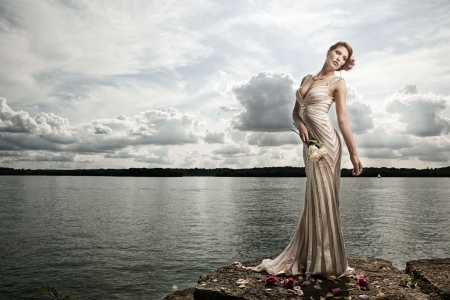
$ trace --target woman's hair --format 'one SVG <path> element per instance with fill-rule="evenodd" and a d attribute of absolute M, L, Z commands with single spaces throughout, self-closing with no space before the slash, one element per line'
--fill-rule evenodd
<path fill-rule="evenodd" d="M 346 61 L 342 67 L 338 70 L 343 70 L 345 66 L 349 63 L 351 56 L 352 58 L 353 50 L 352 48 L 347 42 L 343 41 L 339 41 L 330 46 L 330 47 L 328 51 L 329 52 L 335 49 L 340 46 L 344 46 L 348 51 L 349 52 L 348 57 Z"/>

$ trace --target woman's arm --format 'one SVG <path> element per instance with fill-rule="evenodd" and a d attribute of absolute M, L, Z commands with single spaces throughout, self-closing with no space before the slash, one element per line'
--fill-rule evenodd
<path fill-rule="evenodd" d="M 344 80 L 341 80 L 336 83 L 336 89 L 334 94 L 335 98 L 335 103 L 337 119 L 338 125 L 343 136 L 346 145 L 349 152 L 351 161 L 353 165 L 353 170 L 352 174 L 355 176 L 361 175 L 363 167 L 358 157 L 357 152 L 352 133 L 351 125 L 348 118 L 346 108 L 346 85 Z"/>
<path fill-rule="evenodd" d="M 300 117 L 301 111 L 301 107 L 297 100 L 296 102 L 295 100 L 295 105 L 292 113 L 292 117 L 294 122 L 295 123 L 300 135 L 302 141 L 305 143 L 309 140 L 309 136 L 308 131 L 305 125 L 301 119 Z M 301 83 L 302 86 L 307 76 L 305 76 Z"/>

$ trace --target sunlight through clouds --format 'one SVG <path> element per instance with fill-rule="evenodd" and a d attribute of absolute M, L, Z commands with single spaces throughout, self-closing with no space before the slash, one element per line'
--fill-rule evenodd
<path fill-rule="evenodd" d="M 337 40 L 347 40 L 355 50 L 356 65 L 352 72 L 342 73 L 347 85 L 347 110 L 358 150 L 365 166 L 440 167 L 449 165 L 450 103 L 450 67 L 448 63 L 450 24 L 445 1 L 386 2 L 382 3 L 354 1 L 344 3 L 328 1 L 317 3 L 290 0 L 283 2 L 270 0 L 225 2 L 200 0 L 151 2 L 147 1 L 57 1 L 6 0 L 0 2 L 0 165 L 18 168 L 46 168 L 213 167 L 302 166 L 302 142 L 291 130 L 295 93 L 304 75 L 317 73 L 322 66 L 328 47 Z M 332 104 L 329 115 L 337 130 L 335 108 Z M 351 167 L 345 146 L 342 167 Z"/>

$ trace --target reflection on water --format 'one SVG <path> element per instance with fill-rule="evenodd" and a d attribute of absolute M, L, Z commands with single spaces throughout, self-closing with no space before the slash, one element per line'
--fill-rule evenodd
<path fill-rule="evenodd" d="M 12 177 L 2 176 L 0 180 L 1 195 L 0 200 L 0 252 L 2 264 L 0 270 L 0 299 L 11 299 L 37 297 L 36 288 L 42 285 L 49 285 L 82 299 L 160 299 L 172 290 L 172 285 L 177 285 L 180 289 L 195 286 L 200 275 L 220 266 L 261 256 L 278 254 L 287 246 L 294 234 L 302 210 L 306 178 L 214 178 L 210 177 L 166 178 L 55 177 Z M 450 217 L 449 178 L 342 178 L 340 200 L 341 218 L 348 256 L 374 256 L 392 261 L 397 268 L 404 269 L 406 260 L 435 257 L 450 257 Z"/>

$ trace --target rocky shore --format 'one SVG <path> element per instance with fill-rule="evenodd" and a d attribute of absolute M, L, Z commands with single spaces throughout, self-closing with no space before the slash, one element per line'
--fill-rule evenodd
<path fill-rule="evenodd" d="M 266 285 L 265 280 L 268 274 L 264 272 L 258 273 L 244 267 L 253 267 L 260 263 L 264 258 L 275 258 L 271 256 L 258 258 L 252 260 L 225 266 L 200 276 L 196 287 L 190 288 L 167 295 L 164 300 L 194 300 L 212 299 L 219 300 L 294 299 L 315 299 L 319 300 L 338 299 L 395 299 L 418 300 L 426 299 L 430 300 L 441 299 L 450 300 L 450 258 L 430 259 L 424 259 L 407 262 L 405 270 L 400 270 L 394 267 L 390 261 L 371 257 L 349 258 L 349 265 L 355 268 L 355 274 L 364 274 L 369 282 L 368 287 L 362 287 L 357 284 L 355 278 L 349 277 L 337 279 L 331 278 L 323 278 L 319 276 L 309 279 L 299 274 L 295 276 L 277 276 L 278 284 Z M 288 291 L 283 282 L 290 277 L 294 278 L 294 286 Z M 237 284 L 238 279 L 247 280 L 249 283 Z M 301 289 L 302 297 L 295 292 Z M 333 294 L 331 288 L 339 292 Z"/>

